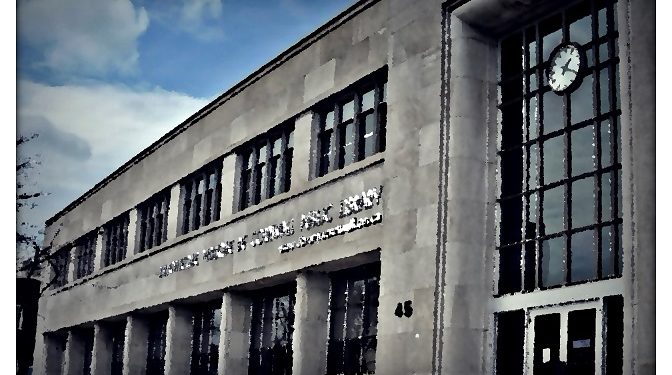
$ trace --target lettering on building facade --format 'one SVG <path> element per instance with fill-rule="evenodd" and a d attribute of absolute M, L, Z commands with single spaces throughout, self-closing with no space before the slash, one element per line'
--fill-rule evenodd
<path fill-rule="evenodd" d="M 254 230 L 250 235 L 245 234 L 233 240 L 227 240 L 203 250 L 195 252 L 161 267 L 158 274 L 159 278 L 166 277 L 173 273 L 198 266 L 201 260 L 207 262 L 219 259 L 234 253 L 243 251 L 250 247 L 257 247 L 295 234 L 295 218 Z M 346 222 L 310 235 L 306 234 L 293 241 L 287 242 L 278 247 L 279 253 L 284 253 L 367 227 L 382 222 L 383 214 L 379 212 L 363 217 L 352 216 L 379 205 L 382 194 L 382 185 L 377 188 L 371 188 L 356 195 L 345 198 L 339 202 L 338 219 L 348 219 Z M 297 222 L 299 232 L 306 232 L 333 222 L 333 218 L 330 212 L 334 205 L 330 204 L 319 209 L 309 211 L 301 215 Z"/>

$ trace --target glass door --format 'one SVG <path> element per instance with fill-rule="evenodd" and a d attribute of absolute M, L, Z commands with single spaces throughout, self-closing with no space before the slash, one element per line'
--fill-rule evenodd
<path fill-rule="evenodd" d="M 528 310 L 528 327 L 526 341 L 527 348 L 526 369 L 528 374 L 541 375 L 596 375 L 602 373 L 603 342 L 602 338 L 603 326 L 603 311 L 601 302 L 598 300 L 558 306 L 535 308 Z"/>

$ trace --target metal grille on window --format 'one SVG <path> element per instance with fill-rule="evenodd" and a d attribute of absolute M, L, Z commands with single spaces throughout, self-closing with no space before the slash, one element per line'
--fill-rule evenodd
<path fill-rule="evenodd" d="M 248 145 L 244 146 L 242 150 L 238 152 L 241 164 L 240 173 L 240 189 L 239 210 L 255 205 L 264 200 L 289 190 L 291 183 L 291 171 L 293 152 L 293 122 L 281 125 L 265 134 L 259 139 L 254 140 Z"/>
<path fill-rule="evenodd" d="M 77 259 L 75 273 L 75 280 L 91 274 L 93 271 L 94 266 L 95 250 L 97 238 L 97 231 L 93 231 L 77 241 L 75 249 L 76 249 Z"/>
<path fill-rule="evenodd" d="M 163 311 L 148 317 L 149 326 L 148 345 L 146 369 L 146 375 L 163 375 L 164 373 L 166 346 L 166 331 L 168 316 L 168 311 Z"/>
<path fill-rule="evenodd" d="M 126 321 L 121 321 L 123 322 L 115 323 L 110 327 L 111 331 L 111 343 L 112 347 L 111 360 L 111 368 L 110 375 L 122 375 L 123 367 L 123 356 L 125 341 L 125 335 Z"/>
<path fill-rule="evenodd" d="M 53 273 L 51 280 L 53 287 L 55 288 L 63 286 L 68 283 L 68 271 L 70 259 L 71 253 L 70 255 L 71 247 L 58 250 L 53 256 L 51 262 Z"/>
<path fill-rule="evenodd" d="M 498 152 L 501 172 L 499 258 L 498 294 L 502 294 L 546 288 L 620 276 L 621 272 L 621 151 L 619 143 L 620 125 L 618 35 L 613 1 L 580 2 L 501 41 L 501 102 L 499 106 L 502 116 L 501 144 Z M 586 66 L 577 73 L 583 79 L 576 89 L 559 94 L 551 90 L 545 73 L 551 52 L 558 44 L 574 42 L 586 57 Z"/>
<path fill-rule="evenodd" d="M 250 336 L 249 375 L 290 375 L 292 371 L 292 338 L 294 319 L 295 290 L 291 289 L 277 290 L 255 298 L 252 307 L 252 324 Z"/>
<path fill-rule="evenodd" d="M 93 350 L 94 332 L 93 328 L 81 330 L 81 339 L 82 337 L 84 355 L 83 362 L 83 375 L 91 375 L 92 371 L 91 367 L 92 367 Z"/>
<path fill-rule="evenodd" d="M 127 243 L 129 218 L 127 213 L 125 213 L 104 226 L 103 229 L 103 240 L 104 266 L 112 265 L 124 259 L 125 259 L 127 251 Z"/>
<path fill-rule="evenodd" d="M 208 225 L 214 221 L 219 220 L 220 210 L 221 184 L 221 160 L 217 160 L 210 165 L 203 168 L 185 179 L 181 185 L 182 203 L 182 217 L 181 234 L 185 234 L 192 231 Z"/>
<path fill-rule="evenodd" d="M 348 374 L 375 374 L 375 359 L 377 343 L 377 334 L 379 286 L 379 265 L 353 270 L 337 273 L 332 276 L 330 316 L 330 326 L 327 357 L 327 375 Z"/>
<path fill-rule="evenodd" d="M 372 77 L 368 77 L 361 82 L 355 84 L 353 89 L 347 90 L 338 95 L 338 99 L 319 105 L 325 109 L 318 111 L 319 121 L 319 129 L 317 139 L 318 148 L 317 177 L 322 176 L 331 171 L 343 168 L 351 163 L 362 160 L 385 149 L 385 130 L 387 106 L 386 101 L 386 72 L 377 72 Z"/>
<path fill-rule="evenodd" d="M 191 369 L 191 375 L 216 375 L 218 372 L 218 356 L 220 336 L 221 316 L 221 301 L 199 305 L 195 310 L 193 316 L 193 333 L 192 346 Z"/>
<path fill-rule="evenodd" d="M 167 239 L 167 220 L 169 208 L 170 196 L 170 190 L 166 189 L 150 198 L 137 207 L 138 216 L 138 238 L 136 241 L 139 253 L 145 251 L 161 244 Z"/>

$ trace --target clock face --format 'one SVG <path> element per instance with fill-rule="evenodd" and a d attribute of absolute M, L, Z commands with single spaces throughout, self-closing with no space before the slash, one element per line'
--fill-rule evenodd
<path fill-rule="evenodd" d="M 582 77 L 580 73 L 585 63 L 585 58 L 582 52 L 577 45 L 570 43 L 566 43 L 560 45 L 554 49 L 550 56 L 549 63 L 547 70 L 547 76 L 549 85 L 553 91 L 560 94 L 575 88 L 579 85 Z"/>

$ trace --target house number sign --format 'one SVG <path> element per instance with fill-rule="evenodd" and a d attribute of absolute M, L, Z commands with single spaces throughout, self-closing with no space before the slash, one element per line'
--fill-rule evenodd
<path fill-rule="evenodd" d="M 359 194 L 342 199 L 338 203 L 338 213 L 333 212 L 334 205 L 330 204 L 319 209 L 306 212 L 297 218 L 298 232 L 307 232 L 332 222 L 336 214 L 339 219 L 346 219 L 343 223 L 328 228 L 312 234 L 301 235 L 296 240 L 284 243 L 278 246 L 279 253 L 284 253 L 367 227 L 382 222 L 382 212 L 377 212 L 371 215 L 354 216 L 380 205 L 383 185 L 363 191 Z M 166 277 L 173 273 L 198 266 L 200 261 L 213 261 L 234 253 L 243 251 L 251 247 L 257 247 L 295 234 L 295 218 L 267 226 L 233 240 L 223 241 L 217 245 L 195 252 L 161 267 L 158 274 L 160 278 Z"/>

